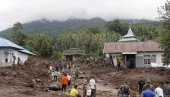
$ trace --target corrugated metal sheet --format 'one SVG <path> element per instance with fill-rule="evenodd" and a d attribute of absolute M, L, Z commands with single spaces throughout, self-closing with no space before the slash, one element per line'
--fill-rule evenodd
<path fill-rule="evenodd" d="M 64 50 L 63 53 L 65 55 L 85 55 L 85 51 L 83 50 L 78 49 L 80 48 L 71 48 L 67 50 Z"/>
<path fill-rule="evenodd" d="M 1 38 L 0 36 L 0 47 L 9 47 L 19 49 L 25 49 L 23 47 L 19 46 L 8 40 L 4 38 Z"/>
<path fill-rule="evenodd" d="M 23 50 L 21 50 L 19 51 L 30 55 L 35 55 L 35 54 L 25 49 Z"/>
<path fill-rule="evenodd" d="M 160 48 L 158 43 L 153 41 L 149 41 L 145 42 L 113 42 L 105 43 L 103 51 L 103 53 L 116 53 L 131 52 L 141 52 L 146 51 L 144 52 L 151 51 L 162 51 L 164 50 Z"/>
<path fill-rule="evenodd" d="M 36 55 L 26 49 L 8 40 L 4 38 L 0 37 L 0 48 L 13 48 L 17 49 L 21 52 L 31 55 Z"/>
<path fill-rule="evenodd" d="M 157 51 L 155 52 L 159 51 L 157 52 L 161 51 L 165 51 L 159 46 L 161 45 L 154 41 L 149 41 L 145 42 L 134 50 L 142 52 L 149 51 L 147 52 L 152 51 Z"/>

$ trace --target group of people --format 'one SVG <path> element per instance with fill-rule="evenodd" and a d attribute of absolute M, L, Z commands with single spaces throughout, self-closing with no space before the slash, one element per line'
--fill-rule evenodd
<path fill-rule="evenodd" d="M 142 76 L 138 82 L 138 85 L 139 97 L 170 97 L 170 84 L 168 83 L 170 83 L 167 79 L 165 82 L 166 83 L 160 82 L 157 84 L 159 85 L 155 85 L 158 87 L 154 88 L 155 87 L 151 84 L 151 80 L 149 79 L 145 80 Z M 126 82 L 122 82 L 124 83 L 120 86 L 117 96 L 120 97 L 130 97 L 130 95 L 132 91 L 128 85 L 128 83 Z"/>
<path fill-rule="evenodd" d="M 65 63 L 57 62 L 59 63 L 50 64 L 48 68 L 48 72 L 51 78 L 56 81 L 61 82 L 62 89 L 61 89 L 63 94 L 64 93 L 65 93 L 69 91 L 67 88 L 71 88 L 70 93 L 69 93 L 71 97 L 96 97 L 96 88 L 95 81 L 92 77 L 89 81 L 89 82 L 88 84 L 87 77 L 85 77 L 83 82 L 82 89 L 84 91 L 80 92 L 78 89 L 79 86 L 78 83 L 79 78 L 80 70 L 71 63 L 67 62 Z M 90 89 L 87 88 L 89 85 Z"/>

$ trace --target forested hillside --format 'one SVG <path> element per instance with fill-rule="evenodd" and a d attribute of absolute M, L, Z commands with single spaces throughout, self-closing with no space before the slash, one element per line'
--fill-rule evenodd
<path fill-rule="evenodd" d="M 27 34 L 39 33 L 46 32 L 50 34 L 51 35 L 56 35 L 62 32 L 69 32 L 78 31 L 82 29 L 84 29 L 90 27 L 103 27 L 105 25 L 105 21 L 102 19 L 98 18 L 95 18 L 87 20 L 85 19 L 71 19 L 64 21 L 60 21 L 54 20 L 56 21 L 51 21 L 44 19 L 40 19 L 42 20 L 35 21 L 28 23 L 21 24 L 23 25 L 23 32 Z M 8 35 L 12 32 L 11 29 L 11 28 L 8 29 L 0 32 L 0 36 L 6 37 Z"/>
<path fill-rule="evenodd" d="M 104 43 L 107 42 L 111 42 L 118 41 L 122 36 L 126 34 L 130 26 L 137 37 L 138 39 L 142 41 L 151 40 L 157 40 L 159 35 L 159 30 L 160 26 L 159 22 L 146 20 L 121 20 L 117 19 L 110 21 L 107 22 L 99 18 L 93 18 L 95 19 L 85 20 L 68 20 L 64 22 L 53 21 L 41 20 L 41 21 L 24 24 L 18 23 L 20 22 L 15 23 L 11 30 L 12 33 L 9 35 L 8 33 L 8 38 L 14 42 L 20 45 L 25 47 L 36 54 L 36 55 L 43 56 L 53 57 L 58 58 L 62 58 L 62 51 L 71 48 L 79 48 L 85 50 L 86 54 L 89 56 L 97 56 L 102 55 L 102 51 Z M 34 33 L 33 29 L 37 30 Z M 27 28 L 27 30 L 23 30 Z"/>
<path fill-rule="evenodd" d="M 60 21 L 54 20 L 56 21 L 50 21 L 46 19 L 43 19 L 35 21 L 28 23 L 26 23 L 22 24 L 23 28 L 23 33 L 29 34 L 42 33 L 46 32 L 51 35 L 56 35 L 62 32 L 73 32 L 83 30 L 87 28 L 99 28 L 103 30 L 103 29 L 105 30 L 104 26 L 108 22 L 100 18 L 94 18 L 92 19 L 87 20 L 85 19 L 71 19 L 64 21 Z M 158 22 L 149 20 L 145 20 L 129 19 L 122 19 L 121 22 L 126 23 L 132 25 L 136 24 L 141 25 L 143 25 L 148 26 L 146 25 L 152 26 L 156 26 L 160 23 Z M 0 36 L 2 37 L 6 37 L 12 33 L 11 28 L 8 29 L 0 32 Z M 122 34 L 124 34 L 127 32 L 125 31 L 126 32 Z M 136 32 L 135 30 L 134 32 Z"/>

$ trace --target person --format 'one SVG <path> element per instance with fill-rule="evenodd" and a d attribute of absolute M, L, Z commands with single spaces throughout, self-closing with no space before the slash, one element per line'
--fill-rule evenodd
<path fill-rule="evenodd" d="M 87 77 L 86 77 L 83 83 L 83 97 L 86 97 L 87 95 Z"/>
<path fill-rule="evenodd" d="M 80 69 L 76 68 L 75 75 L 76 79 L 80 78 L 79 77 L 79 70 Z"/>
<path fill-rule="evenodd" d="M 61 76 L 61 72 L 59 71 L 55 71 L 54 74 L 54 78 L 57 82 L 60 76 Z"/>
<path fill-rule="evenodd" d="M 139 94 L 143 93 L 142 92 L 142 89 L 145 84 L 145 79 L 144 81 L 143 77 L 140 77 L 140 80 L 138 82 L 138 86 Z"/>
<path fill-rule="evenodd" d="M 70 96 L 73 97 L 80 97 L 79 93 L 77 89 L 77 85 L 76 85 L 71 89 Z"/>
<path fill-rule="evenodd" d="M 147 78 L 146 83 L 143 87 L 142 89 L 143 91 L 146 90 L 146 86 L 147 88 L 150 87 L 150 90 L 153 91 L 154 91 L 154 88 L 152 84 L 151 86 L 151 81 L 152 80 L 148 79 Z"/>
<path fill-rule="evenodd" d="M 65 62 L 63 63 L 64 69 L 65 71 L 67 68 L 67 63 Z"/>
<path fill-rule="evenodd" d="M 156 97 L 164 97 L 163 93 L 163 89 L 162 89 L 164 85 L 163 81 L 162 83 L 161 81 L 156 89 L 155 88 Z"/>
<path fill-rule="evenodd" d="M 59 63 L 55 62 L 56 71 L 59 71 Z"/>
<path fill-rule="evenodd" d="M 51 74 L 53 70 L 53 68 L 51 64 L 49 66 L 48 72 L 51 76 Z"/>
<path fill-rule="evenodd" d="M 165 84 L 163 88 L 164 97 L 170 97 L 170 89 L 169 80 L 167 80 L 166 79 Z"/>
<path fill-rule="evenodd" d="M 147 85 L 146 87 L 145 85 L 145 90 L 141 93 L 141 97 L 156 97 L 156 95 L 151 89 L 149 85 Z"/>
<path fill-rule="evenodd" d="M 94 79 L 92 77 L 89 82 L 90 87 L 91 91 L 91 97 L 96 97 L 96 84 Z"/>
<path fill-rule="evenodd" d="M 123 82 L 118 91 L 117 97 L 119 97 L 120 94 L 122 95 L 120 97 L 129 97 L 130 95 L 130 89 L 126 81 L 124 82 Z"/>
<path fill-rule="evenodd" d="M 68 72 L 67 76 L 68 82 L 68 86 L 72 85 L 71 84 L 71 77 L 72 79 L 71 74 L 70 76 Z"/>
<path fill-rule="evenodd" d="M 67 74 L 64 74 L 64 75 L 61 80 L 62 86 L 62 92 L 66 92 L 66 88 L 68 84 Z"/>

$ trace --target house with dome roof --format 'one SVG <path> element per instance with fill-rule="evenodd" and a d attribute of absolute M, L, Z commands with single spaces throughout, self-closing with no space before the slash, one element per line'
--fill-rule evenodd
<path fill-rule="evenodd" d="M 12 64 L 22 64 L 27 60 L 29 56 L 32 56 L 36 54 L 34 54 L 28 50 L 12 42 L 11 41 L 4 38 L 0 37 L 0 67 L 3 67 L 12 66 Z"/>
<path fill-rule="evenodd" d="M 121 64 L 126 66 L 130 68 L 141 67 L 151 67 L 152 63 L 153 64 L 159 65 L 163 63 L 162 62 L 163 57 L 162 57 L 164 49 L 160 48 L 160 44 L 154 41 L 148 41 L 142 42 L 136 38 L 131 29 L 132 28 L 129 28 L 128 33 L 124 36 L 117 42 L 106 42 L 104 45 L 103 53 L 105 54 L 107 58 L 109 58 L 114 66 L 120 65 Z"/>

